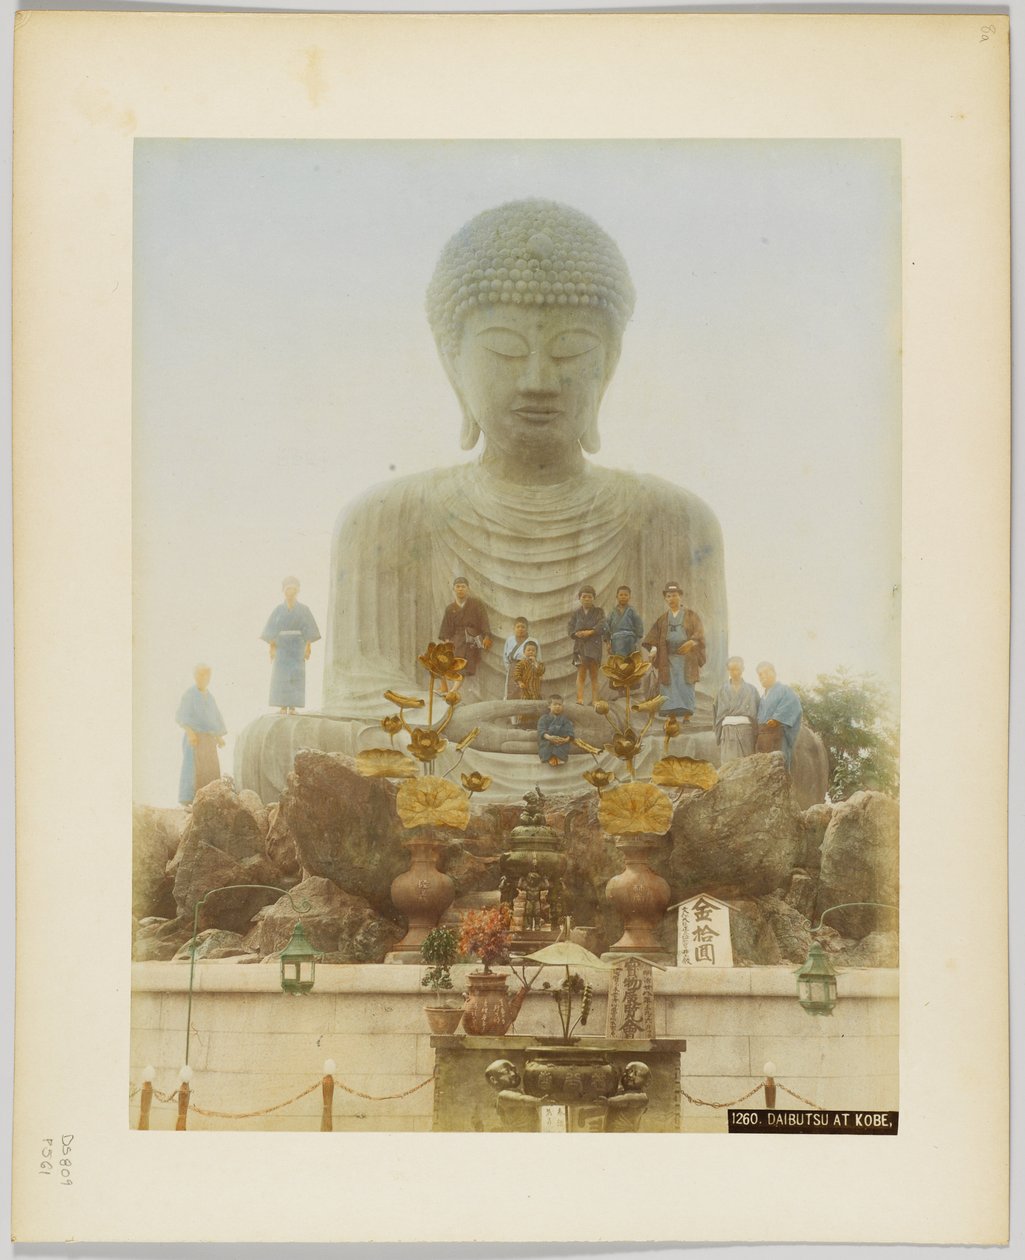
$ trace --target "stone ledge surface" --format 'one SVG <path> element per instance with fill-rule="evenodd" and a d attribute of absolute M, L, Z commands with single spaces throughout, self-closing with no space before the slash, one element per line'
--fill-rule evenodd
<path fill-rule="evenodd" d="M 700 968 L 668 968 L 654 971 L 655 996 L 728 994 L 739 996 L 796 998 L 795 966 L 774 967 Z M 314 994 L 422 994 L 421 967 L 380 964 L 318 965 Z M 193 992 L 252 993 L 281 992 L 278 964 L 241 964 L 218 960 L 197 962 Z M 899 994 L 899 973 L 897 969 L 865 969 L 838 970 L 841 998 L 897 998 Z M 132 992 L 188 992 L 190 967 L 183 962 L 137 962 L 132 964 Z M 465 986 L 467 973 L 478 969 L 468 964 L 452 968 L 453 983 L 458 992 Z M 589 977 L 596 992 L 608 992 L 608 973 L 593 970 Z"/>

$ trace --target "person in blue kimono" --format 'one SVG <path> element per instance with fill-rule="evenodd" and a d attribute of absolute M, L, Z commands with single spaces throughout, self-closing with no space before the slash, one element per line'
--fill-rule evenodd
<path fill-rule="evenodd" d="M 179 802 L 190 810 L 195 794 L 203 787 L 221 777 L 217 749 L 224 746 L 226 727 L 217 705 L 208 688 L 212 670 L 205 664 L 198 664 L 194 671 L 194 685 L 184 693 L 177 709 L 175 720 L 184 730 L 182 744 L 183 756 L 179 787 Z"/>
<path fill-rule="evenodd" d="M 295 713 L 296 709 L 305 705 L 305 665 L 310 656 L 312 644 L 321 637 L 317 624 L 309 608 L 296 601 L 300 586 L 297 577 L 289 576 L 281 582 L 285 600 L 272 612 L 260 637 L 269 644 L 270 659 L 273 663 L 269 700 L 270 706 L 278 706 L 280 714 Z"/>
<path fill-rule="evenodd" d="M 644 626 L 640 616 L 630 603 L 631 591 L 630 586 L 622 585 L 617 589 L 616 604 L 606 617 L 603 629 L 603 636 L 611 654 L 626 657 L 639 650 L 644 633 Z"/>
<path fill-rule="evenodd" d="M 802 708 L 800 700 L 793 689 L 778 681 L 775 666 L 764 660 L 757 667 L 757 673 L 764 692 L 758 711 L 759 733 L 755 751 L 759 753 L 777 751 L 783 752 L 786 769 L 790 772 L 794 750 L 802 722 Z"/>
<path fill-rule="evenodd" d="M 574 724 L 563 712 L 563 698 L 559 695 L 554 695 L 549 698 L 549 712 L 538 719 L 537 728 L 540 760 L 553 766 L 557 766 L 566 762 L 569 754 L 569 747 L 574 735 Z"/>

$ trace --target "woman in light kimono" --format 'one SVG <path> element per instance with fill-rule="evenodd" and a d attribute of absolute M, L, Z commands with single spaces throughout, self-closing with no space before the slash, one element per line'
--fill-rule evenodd
<path fill-rule="evenodd" d="M 209 665 L 199 664 L 194 669 L 195 684 L 184 693 L 178 707 L 175 720 L 184 730 L 182 745 L 183 754 L 179 788 L 179 802 L 190 810 L 197 791 L 220 778 L 220 773 L 217 749 L 224 746 L 226 727 L 215 700 L 207 689 L 212 672 Z"/>
<path fill-rule="evenodd" d="M 321 638 L 317 624 L 309 608 L 297 602 L 300 581 L 292 575 L 283 579 L 284 602 L 272 612 L 260 637 L 269 644 L 270 659 L 273 663 L 269 701 L 272 706 L 278 706 L 280 714 L 293 713 L 305 704 L 305 662 L 309 659 L 312 643 Z"/>

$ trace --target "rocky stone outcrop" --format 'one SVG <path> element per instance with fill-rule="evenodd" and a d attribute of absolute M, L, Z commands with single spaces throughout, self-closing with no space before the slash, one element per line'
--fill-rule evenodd
<path fill-rule="evenodd" d="M 135 926 L 133 937 L 132 957 L 134 961 L 170 961 L 182 945 L 191 940 L 193 926 L 192 917 L 183 916 L 175 919 L 153 919 Z"/>
<path fill-rule="evenodd" d="M 132 901 L 133 913 L 137 918 L 154 917 L 168 918 L 175 916 L 175 904 L 172 891 L 173 879 L 167 875 L 167 866 L 176 851 L 187 816 L 184 810 L 156 808 L 136 804 L 133 808 L 132 844 Z"/>
<path fill-rule="evenodd" d="M 223 779 L 205 786 L 196 796 L 191 816 L 167 872 L 173 876 L 173 895 L 178 914 L 192 919 L 197 903 L 214 890 L 226 889 L 205 901 L 200 918 L 200 928 L 216 927 L 235 932 L 245 932 L 255 911 L 281 894 L 273 890 L 282 886 L 286 877 L 266 855 L 266 841 L 270 826 L 268 810 L 253 792 L 236 793 L 230 783 Z M 231 885 L 270 885 L 271 889 L 227 887 Z"/>
<path fill-rule="evenodd" d="M 241 934 L 220 929 L 208 929 L 197 935 L 195 956 L 197 961 L 205 959 L 213 960 L 250 954 L 256 952 L 246 947 Z M 191 938 L 175 953 L 174 960 L 189 962 L 191 955 Z"/>
<path fill-rule="evenodd" d="M 815 912 L 818 917 L 829 907 L 849 902 L 870 901 L 896 906 L 899 892 L 898 861 L 899 805 L 893 798 L 878 792 L 860 792 L 833 807 L 822 845 L 822 858 Z M 892 911 L 866 907 L 833 911 L 827 923 L 845 936 L 860 939 L 877 930 L 893 928 L 895 916 Z"/>
<path fill-rule="evenodd" d="M 319 876 L 369 903 L 379 913 L 391 913 L 390 886 L 395 877 L 409 866 L 408 854 L 401 846 L 403 829 L 395 808 L 396 784 L 383 778 L 364 778 L 356 772 L 353 760 L 343 755 L 301 750 L 296 756 L 281 803 L 281 813 L 295 844 L 301 868 L 309 875 Z"/>
<path fill-rule="evenodd" d="M 780 753 L 758 754 L 728 763 L 721 771 L 718 783 L 708 791 L 686 793 L 678 804 L 669 834 L 672 846 L 669 865 L 674 902 L 706 890 L 726 901 L 736 897 L 764 895 L 787 886 L 792 871 L 803 855 L 806 841 L 805 825 Z"/>
<path fill-rule="evenodd" d="M 379 963 L 403 933 L 402 927 L 376 913 L 364 899 L 351 895 L 323 877 L 310 876 L 273 905 L 265 907 L 257 913 L 254 924 L 245 938 L 244 945 L 264 956 L 276 954 L 287 945 L 300 914 L 306 938 L 312 947 L 321 953 L 325 962 L 352 963 Z"/>

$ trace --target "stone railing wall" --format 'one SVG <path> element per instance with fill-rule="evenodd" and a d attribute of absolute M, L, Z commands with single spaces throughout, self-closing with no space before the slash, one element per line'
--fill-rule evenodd
<path fill-rule="evenodd" d="M 205 1110 L 237 1113 L 260 1112 L 300 1093 L 322 1077 L 324 1060 L 334 1059 L 336 1080 L 353 1092 L 335 1089 L 333 1114 L 335 1131 L 428 1131 L 431 1124 L 434 1056 L 423 1008 L 426 1001 L 419 967 L 394 965 L 320 966 L 313 994 L 298 998 L 280 992 L 278 965 L 199 962 L 195 976 L 190 1054 L 192 1103 Z M 682 1061 L 682 1088 L 691 1098 L 720 1103 L 737 1099 L 763 1078 L 766 1060 L 775 1063 L 777 1081 L 821 1107 L 898 1110 L 898 981 L 896 970 L 852 970 L 839 974 L 839 1002 L 829 1018 L 806 1015 L 797 1001 L 793 968 L 674 968 L 655 972 L 657 1036 L 687 1039 Z M 155 1089 L 166 1096 L 174 1091 L 184 1058 L 189 969 L 185 963 L 138 963 L 132 969 L 132 1027 L 129 1088 L 138 1090 L 146 1064 L 156 1068 Z M 319 1088 L 287 1107 L 242 1119 L 207 1117 L 192 1109 L 188 1118 L 189 1129 L 318 1130 L 322 1096 Z M 559 1032 L 553 999 L 537 989 L 527 997 L 514 1028 L 517 1033 L 551 1036 Z M 685 1131 L 726 1131 L 726 1113 L 682 1099 L 681 1128 Z M 592 973 L 596 999 L 585 1032 L 604 1033 L 607 984 L 604 974 Z M 176 1106 L 154 1099 L 151 1129 L 174 1129 Z M 130 1100 L 128 1123 L 137 1125 L 139 1097 Z M 778 1107 L 803 1106 L 781 1090 Z M 457 992 L 469 968 L 457 966 L 453 972 Z M 744 1106 L 765 1106 L 760 1090 Z"/>

